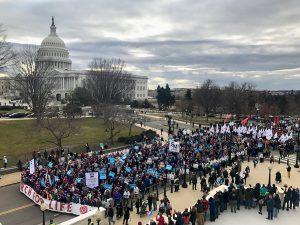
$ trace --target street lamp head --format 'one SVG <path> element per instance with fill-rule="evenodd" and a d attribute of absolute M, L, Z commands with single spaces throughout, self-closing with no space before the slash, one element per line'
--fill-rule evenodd
<path fill-rule="evenodd" d="M 46 212 L 47 207 L 45 203 L 43 202 L 40 206 L 40 210 L 44 212 L 45 210 Z"/>
<path fill-rule="evenodd" d="M 268 166 L 269 171 L 273 170 L 271 169 L 273 168 L 271 164 Z"/>

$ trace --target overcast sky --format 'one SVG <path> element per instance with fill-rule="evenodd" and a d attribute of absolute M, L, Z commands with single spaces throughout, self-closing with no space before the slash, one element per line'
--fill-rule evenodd
<path fill-rule="evenodd" d="M 40 44 L 43 38 L 49 34 L 51 16 L 54 16 L 58 34 L 65 42 L 70 51 L 74 69 L 85 69 L 92 57 L 117 57 L 126 61 L 128 70 L 134 73 L 148 76 L 150 89 L 168 82 L 171 87 L 194 87 L 201 84 L 207 78 L 214 79 L 219 85 L 224 85 L 233 80 L 239 82 L 250 81 L 259 89 L 300 89 L 300 0 L 166 0 L 25 0 L 0 0 L 0 21 L 5 27 L 8 41 L 26 44 Z"/>

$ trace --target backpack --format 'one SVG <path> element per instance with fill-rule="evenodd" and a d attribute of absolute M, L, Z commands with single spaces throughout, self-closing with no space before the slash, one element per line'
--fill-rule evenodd
<path fill-rule="evenodd" d="M 183 219 L 184 224 L 189 224 L 189 216 L 184 216 Z"/>

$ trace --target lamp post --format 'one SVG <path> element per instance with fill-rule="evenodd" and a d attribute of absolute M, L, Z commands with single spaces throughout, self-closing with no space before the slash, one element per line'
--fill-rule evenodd
<path fill-rule="evenodd" d="M 182 188 L 187 188 L 188 184 L 187 186 L 186 178 L 186 174 L 187 176 L 186 171 L 187 169 L 186 160 L 184 160 L 184 177 L 183 181 Z M 186 156 L 183 158 L 186 159 Z"/>
<path fill-rule="evenodd" d="M 43 219 L 43 225 L 45 225 L 45 212 L 47 208 L 46 204 L 43 202 L 40 206 L 40 210 L 42 211 Z"/>
<path fill-rule="evenodd" d="M 259 111 L 259 107 L 261 106 L 257 103 L 255 104 L 256 112 L 256 118 L 258 122 Z"/>
<path fill-rule="evenodd" d="M 187 115 L 188 111 L 186 108 L 185 112 L 186 120 L 186 125 L 187 123 L 187 117 L 188 113 Z"/>
<path fill-rule="evenodd" d="M 172 128 L 172 114 L 170 111 L 166 116 L 168 120 L 168 134 L 172 134 L 173 133 Z"/>
<path fill-rule="evenodd" d="M 231 156 L 232 151 L 232 147 L 233 137 L 233 126 L 230 126 L 230 143 L 228 155 L 229 159 L 230 164 L 231 163 L 232 155 Z"/>
<path fill-rule="evenodd" d="M 299 125 L 298 123 L 295 125 L 297 129 L 297 147 L 296 152 L 297 150 L 296 157 L 296 164 L 294 166 L 295 168 L 299 168 L 299 162 L 298 164 L 299 158 L 300 144 L 300 136 L 299 138 L 300 132 Z"/>
<path fill-rule="evenodd" d="M 95 216 L 95 220 L 97 223 L 97 225 L 101 225 L 100 224 L 102 217 L 102 212 L 101 212 L 99 207 L 98 207 L 96 212 L 94 216 Z"/>
<path fill-rule="evenodd" d="M 268 167 L 269 173 L 268 186 L 271 186 L 271 176 L 272 166 L 271 163 Z"/>

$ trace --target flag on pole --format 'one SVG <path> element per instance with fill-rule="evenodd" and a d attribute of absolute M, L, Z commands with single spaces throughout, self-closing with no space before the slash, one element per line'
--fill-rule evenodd
<path fill-rule="evenodd" d="M 250 115 L 246 115 L 248 116 L 243 120 L 242 119 L 241 123 L 244 127 L 248 122 L 251 116 Z"/>

